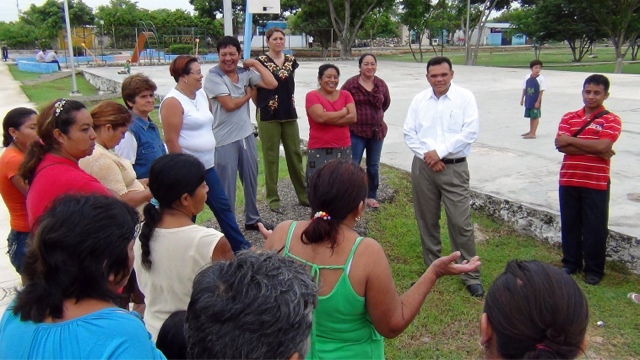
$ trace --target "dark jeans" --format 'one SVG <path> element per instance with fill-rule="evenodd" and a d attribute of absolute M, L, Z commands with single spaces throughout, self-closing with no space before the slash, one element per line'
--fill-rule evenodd
<path fill-rule="evenodd" d="M 56 63 L 58 67 L 58 70 L 61 71 L 61 67 L 58 60 L 53 60 L 46 63 Z"/>
<path fill-rule="evenodd" d="M 376 199 L 377 195 L 377 190 L 379 186 L 379 166 L 381 157 L 381 153 L 384 140 L 376 140 L 373 138 L 366 138 L 355 135 L 352 132 L 351 137 L 351 146 L 352 158 L 356 164 L 360 165 L 363 154 L 366 149 L 366 169 L 368 180 L 368 198 Z"/>
<path fill-rule="evenodd" d="M 560 186 L 559 191 L 563 258 L 562 259 L 563 266 L 573 271 L 583 271 L 587 274 L 596 276 L 601 278 L 604 274 L 606 254 L 606 243 L 608 235 L 608 222 L 610 189 L 604 190 L 598 190 L 580 187 L 568 186 Z"/>
<path fill-rule="evenodd" d="M 22 274 L 21 268 L 27 251 L 27 241 L 29 236 L 29 232 L 19 232 L 11 229 L 8 236 L 8 250 L 7 254 L 9 255 L 11 263 L 19 274 Z"/>
<path fill-rule="evenodd" d="M 214 166 L 206 171 L 205 178 L 205 182 L 209 188 L 206 203 L 212 211 L 218 222 L 222 232 L 229 242 L 234 253 L 243 250 L 248 249 L 252 246 L 245 238 L 240 230 L 235 217 L 234 209 L 231 208 L 228 198 L 224 191 L 218 175 Z"/>

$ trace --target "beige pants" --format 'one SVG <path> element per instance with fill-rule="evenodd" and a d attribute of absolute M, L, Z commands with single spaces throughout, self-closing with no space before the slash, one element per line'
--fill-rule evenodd
<path fill-rule="evenodd" d="M 470 207 L 469 172 L 467 162 L 446 165 L 445 171 L 439 172 L 433 172 L 420 158 L 414 157 L 412 165 L 411 176 L 415 215 L 421 236 L 423 261 L 427 267 L 441 255 L 440 221 L 441 215 L 441 203 L 444 204 L 450 241 L 453 251 L 460 251 L 462 256 L 459 258 L 459 262 L 470 259 L 476 255 L 473 226 L 471 222 Z M 461 275 L 462 280 L 467 284 L 480 284 L 480 270 Z"/>

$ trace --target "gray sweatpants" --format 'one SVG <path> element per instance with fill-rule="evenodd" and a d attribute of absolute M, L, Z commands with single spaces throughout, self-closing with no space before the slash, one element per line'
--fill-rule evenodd
<path fill-rule="evenodd" d="M 245 202 L 245 224 L 253 224 L 260 220 L 260 215 L 257 206 L 257 188 L 258 166 L 257 151 L 254 133 L 244 138 L 228 144 L 216 147 L 215 160 L 215 167 L 221 181 L 224 190 L 229 200 L 232 209 L 235 209 L 237 173 L 243 186 Z"/>

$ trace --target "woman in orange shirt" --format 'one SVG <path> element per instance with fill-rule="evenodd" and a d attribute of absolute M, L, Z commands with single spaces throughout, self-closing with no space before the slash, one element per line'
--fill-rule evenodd
<path fill-rule="evenodd" d="M 6 148 L 0 157 L 0 193 L 9 211 L 11 228 L 8 238 L 8 253 L 12 264 L 17 272 L 21 274 L 22 261 L 26 252 L 26 242 L 30 231 L 25 201 L 25 197 L 29 187 L 24 180 L 18 173 L 18 169 L 23 160 L 25 152 L 29 143 L 38 139 L 36 131 L 36 119 L 37 113 L 32 109 L 20 107 L 8 112 L 3 121 L 3 146 Z"/>

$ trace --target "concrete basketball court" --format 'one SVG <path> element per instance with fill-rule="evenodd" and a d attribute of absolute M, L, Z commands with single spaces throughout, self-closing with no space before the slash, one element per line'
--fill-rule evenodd
<path fill-rule="evenodd" d="M 589 73 L 565 72 L 542 69 L 548 86 L 543 97 L 542 115 L 536 140 L 525 140 L 519 135 L 528 130 L 528 119 L 523 118 L 523 109 L 519 105 L 523 79 L 529 73 L 528 69 L 473 67 L 454 65 L 454 82 L 474 92 L 479 107 L 481 120 L 479 138 L 473 146 L 469 161 L 472 189 L 477 192 L 552 214 L 558 215 L 558 176 L 562 155 L 556 151 L 553 142 L 559 120 L 565 112 L 576 110 L 582 106 L 581 91 L 583 80 Z M 640 255 L 638 247 L 640 234 L 640 203 L 633 201 L 634 194 L 640 193 L 640 151 L 637 145 L 640 141 L 640 75 L 607 74 L 612 84 L 609 98 L 604 105 L 622 118 L 623 128 L 622 135 L 614 147 L 617 155 L 613 157 L 611 171 L 612 179 L 609 228 L 625 236 L 633 251 L 630 255 L 636 262 Z M 379 61 L 377 75 L 388 83 L 392 101 L 385 117 L 389 130 L 383 149 L 382 162 L 400 169 L 409 171 L 413 155 L 404 144 L 402 128 L 408 107 L 414 95 L 428 87 L 425 75 L 425 64 Z M 9 231 L 7 211 L 3 203 L 0 207 L 0 276 L 0 312 L 12 298 L 13 287 L 19 284 L 19 280 L 6 255 L 6 238 Z M 323 61 L 300 61 L 300 66 L 296 73 L 296 105 L 298 110 L 301 138 L 308 139 L 308 127 L 304 107 L 306 93 L 317 87 L 317 70 Z M 0 78 L 5 85 L 0 90 L 0 117 L 15 106 L 32 106 L 4 65 L 0 65 Z M 158 94 L 165 95 L 175 83 L 166 66 L 133 66 L 132 73 L 143 72 L 158 84 Z M 121 82 L 126 76 L 116 74 L 119 68 L 107 67 L 103 68 L 86 68 L 85 72 L 96 75 L 100 82 Z M 341 69 L 341 83 L 358 72 L 357 61 L 338 61 L 334 63 Z M 215 64 L 202 64 L 204 74 Z M 560 238 L 556 231 L 550 238 L 556 241 Z"/>

